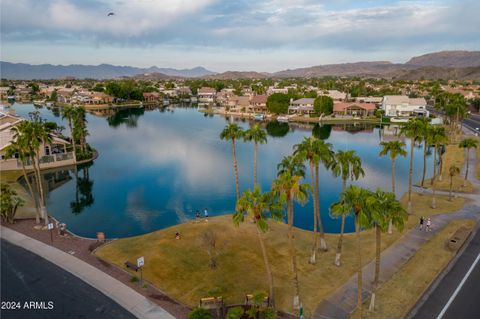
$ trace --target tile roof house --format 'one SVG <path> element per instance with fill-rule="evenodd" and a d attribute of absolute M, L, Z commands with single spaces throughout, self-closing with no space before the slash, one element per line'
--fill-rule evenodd
<path fill-rule="evenodd" d="M 217 91 L 213 88 L 207 87 L 203 87 L 199 89 L 197 93 L 197 98 L 199 103 L 211 103 L 215 102 L 216 92 Z"/>
<path fill-rule="evenodd" d="M 288 109 L 289 113 L 289 114 L 294 113 L 303 114 L 308 113 L 306 114 L 314 113 L 314 98 L 302 98 L 294 101 L 292 100 Z"/>
<path fill-rule="evenodd" d="M 252 96 L 249 102 L 249 105 L 248 110 L 252 112 L 265 112 L 267 109 L 267 95 L 255 95 L 253 96 Z"/>
<path fill-rule="evenodd" d="M 375 104 L 369 103 L 364 103 L 338 102 L 334 104 L 333 109 L 333 113 L 337 115 L 362 116 L 368 116 L 373 114 L 376 109 Z"/>

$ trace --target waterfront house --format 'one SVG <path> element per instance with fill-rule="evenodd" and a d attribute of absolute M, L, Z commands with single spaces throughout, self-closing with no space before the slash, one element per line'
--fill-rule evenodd
<path fill-rule="evenodd" d="M 292 100 L 290 101 L 290 105 L 288 109 L 289 114 L 309 114 L 314 113 L 314 98 L 303 98 L 296 100 Z"/>
<path fill-rule="evenodd" d="M 424 98 L 410 98 L 405 95 L 388 95 L 383 97 L 381 107 L 382 110 L 384 110 L 386 116 L 393 117 L 401 117 L 424 116 L 429 116 L 429 112 L 426 110 L 427 103 Z"/>
<path fill-rule="evenodd" d="M 382 103 L 383 97 L 377 97 L 367 96 L 365 97 L 357 97 L 355 98 L 355 102 L 360 103 L 369 103 L 378 104 L 378 105 Z"/>
<path fill-rule="evenodd" d="M 10 91 L 10 87 L 6 86 L 8 87 L 0 87 L 0 99 L 2 100 L 6 100 L 8 97 L 8 92 Z"/>
<path fill-rule="evenodd" d="M 373 115 L 376 108 L 375 104 L 369 103 L 363 103 L 339 102 L 335 102 L 333 108 L 333 112 L 335 115 L 360 117 L 369 116 Z"/>
<path fill-rule="evenodd" d="M 328 96 L 334 100 L 335 101 L 342 101 L 347 99 L 347 93 L 336 90 L 329 90 L 327 91 L 319 91 L 317 92 L 319 96 Z"/>
<path fill-rule="evenodd" d="M 249 102 L 248 111 L 251 112 L 256 112 L 263 113 L 267 111 L 267 95 L 255 95 L 253 96 L 252 96 Z"/>
<path fill-rule="evenodd" d="M 197 96 L 198 102 L 206 104 L 215 102 L 216 94 L 216 90 L 213 88 L 207 87 L 203 87 L 199 89 L 198 88 Z"/>
<path fill-rule="evenodd" d="M 42 143 L 39 148 L 40 168 L 44 169 L 70 165 L 75 164 L 75 160 L 72 152 L 67 151 L 67 147 L 71 143 L 57 135 L 52 133 L 50 135 L 52 142 L 48 144 Z M 21 169 L 22 165 L 18 159 L 18 155 L 8 158 L 5 157 L 6 149 L 12 143 L 14 135 L 15 134 L 11 129 L 26 119 L 17 116 L 0 112 L 0 167 L 2 171 L 13 170 L 17 170 Z M 26 169 L 34 169 L 29 158 L 26 163 Z"/>
<path fill-rule="evenodd" d="M 158 102 L 162 101 L 162 99 L 161 95 L 157 92 L 145 92 L 144 91 L 143 96 L 144 101 L 149 102 Z"/>

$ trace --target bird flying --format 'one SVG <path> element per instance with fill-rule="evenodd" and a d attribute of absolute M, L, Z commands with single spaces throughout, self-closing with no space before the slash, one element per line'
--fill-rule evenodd
<path fill-rule="evenodd" d="M 114 16 L 115 15 L 114 12 L 110 12 L 106 15 L 109 16 Z"/>

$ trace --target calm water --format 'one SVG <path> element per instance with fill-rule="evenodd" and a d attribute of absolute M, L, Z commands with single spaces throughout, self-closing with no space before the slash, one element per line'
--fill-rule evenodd
<path fill-rule="evenodd" d="M 196 210 L 208 209 L 210 216 L 232 213 L 235 205 L 235 191 L 230 142 L 219 140 L 219 134 L 229 120 L 219 116 L 206 116 L 195 109 L 175 107 L 162 112 L 157 109 L 151 111 L 135 110 L 121 112 L 109 117 L 99 117 L 88 114 L 89 143 L 99 151 L 99 158 L 90 165 L 52 171 L 44 174 L 49 188 L 47 203 L 49 213 L 68 225 L 69 229 L 80 236 L 93 237 L 97 231 L 104 231 L 108 237 L 123 237 L 142 234 L 181 223 L 193 218 Z M 379 158 L 380 128 L 350 125 L 316 128 L 318 134 L 334 145 L 335 150 L 355 149 L 362 159 L 366 177 L 354 183 L 372 189 L 379 188 L 391 190 L 391 171 L 390 158 Z M 311 136 L 313 126 L 275 125 L 269 124 L 268 144 L 259 146 L 258 159 L 258 178 L 263 190 L 268 190 L 276 174 L 276 166 L 282 157 L 291 153 L 293 145 L 301 141 L 304 136 Z M 340 220 L 331 218 L 328 211 L 329 204 L 338 200 L 342 180 L 332 177 L 331 173 L 321 169 L 320 182 L 321 214 L 326 232 L 339 232 Z M 240 142 L 237 147 L 241 191 L 250 188 L 253 182 L 253 145 Z M 303 207 L 296 205 L 295 226 L 306 229 L 312 229 L 312 200 Z M 406 192 L 408 185 L 408 158 L 399 158 L 396 166 L 398 195 Z M 414 181 L 421 179 L 423 161 L 421 147 L 417 147 L 415 152 Z M 39 109 L 43 117 L 68 127 L 67 123 L 49 109 Z M 32 105 L 18 104 L 14 106 L 18 115 L 25 116 L 36 108 Z M 353 220 L 348 218 L 345 231 L 353 231 Z M 247 128 L 250 123 L 238 121 L 243 128 Z M 428 166 L 430 174 L 431 160 L 429 156 Z"/>

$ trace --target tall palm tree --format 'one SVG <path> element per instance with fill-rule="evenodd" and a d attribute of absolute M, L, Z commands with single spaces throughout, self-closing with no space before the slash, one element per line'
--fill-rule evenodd
<path fill-rule="evenodd" d="M 434 149 L 433 170 L 433 175 L 431 179 L 432 193 L 432 202 L 431 207 L 436 209 L 436 195 L 435 182 L 437 174 L 437 152 L 438 146 L 445 142 L 446 142 L 446 137 L 445 128 L 440 126 L 432 126 L 430 130 L 429 139 L 430 144 L 434 145 Z"/>
<path fill-rule="evenodd" d="M 63 107 L 62 114 L 62 119 L 67 119 L 71 137 L 73 149 L 73 154 L 75 162 L 76 162 L 76 140 L 74 137 L 73 124 L 73 120 L 75 117 L 75 108 L 72 106 L 67 106 Z"/>
<path fill-rule="evenodd" d="M 243 136 L 243 132 L 242 128 L 235 123 L 229 123 L 223 130 L 220 135 L 221 140 L 230 140 L 232 143 L 232 147 L 233 161 L 235 180 L 236 191 L 237 201 L 240 197 L 239 185 L 238 168 L 236 154 L 235 140 L 239 139 Z"/>
<path fill-rule="evenodd" d="M 385 192 L 379 189 L 378 188 L 371 199 L 367 202 L 370 215 L 369 219 L 372 227 L 375 227 L 376 241 L 376 247 L 375 270 L 371 300 L 369 310 L 374 310 L 375 304 L 375 295 L 379 282 L 381 259 L 381 233 L 387 231 L 389 223 L 392 222 L 395 227 L 401 231 L 402 231 L 408 216 L 398 200 L 396 200 L 395 194 L 390 192 Z"/>
<path fill-rule="evenodd" d="M 35 217 L 37 225 L 40 222 L 40 211 L 38 205 L 37 197 L 30 182 L 29 178 L 27 174 L 25 166 L 26 162 L 31 156 L 27 141 L 24 139 L 16 137 L 18 138 L 12 142 L 5 150 L 5 158 L 10 158 L 17 154 L 22 166 L 22 171 L 24 179 L 26 182 L 29 194 L 34 202 L 36 213 Z"/>
<path fill-rule="evenodd" d="M 421 118 L 423 119 L 418 119 L 418 120 L 421 125 L 421 130 L 419 138 L 423 141 L 423 170 L 421 183 L 421 187 L 424 187 L 424 183 L 426 175 L 426 162 L 428 145 L 429 135 L 431 132 L 431 125 L 428 118 Z"/>
<path fill-rule="evenodd" d="M 357 156 L 355 150 L 345 151 L 340 150 L 335 153 L 335 160 L 331 167 L 333 175 L 337 177 L 341 175 L 342 181 L 342 192 L 346 190 L 347 185 L 347 181 L 349 178 L 353 181 L 354 180 L 358 180 L 361 176 L 365 176 L 364 169 L 363 171 L 361 158 Z M 335 260 L 335 265 L 340 267 L 341 263 L 341 255 L 345 221 L 345 215 L 349 212 L 341 211 L 336 213 L 341 216 L 341 226 L 340 235 L 337 246 L 337 250 Z"/>
<path fill-rule="evenodd" d="M 362 294 L 363 288 L 362 255 L 361 251 L 362 247 L 360 232 L 361 228 L 365 229 L 371 227 L 371 220 L 370 222 L 371 215 L 369 211 L 373 196 L 371 192 L 365 189 L 352 185 L 342 192 L 340 201 L 332 205 L 332 210 L 340 211 L 341 210 L 349 212 L 353 211 L 355 218 L 355 229 L 357 241 L 357 305 L 360 314 L 360 318 L 362 318 L 362 313 L 363 301 Z"/>
<path fill-rule="evenodd" d="M 477 148 L 478 144 L 478 142 L 476 139 L 472 138 L 466 138 L 459 143 L 459 147 L 462 148 L 467 149 L 466 164 L 466 170 L 464 180 L 464 186 L 466 185 L 467 177 L 468 179 L 469 165 L 469 153 L 471 148 Z"/>
<path fill-rule="evenodd" d="M 299 175 L 291 175 L 290 171 L 285 171 L 278 176 L 276 180 L 273 181 L 272 190 L 282 201 L 286 203 L 287 211 L 288 233 L 289 251 L 292 261 L 293 279 L 294 291 L 293 306 L 295 310 L 299 309 L 300 301 L 299 285 L 296 254 L 294 244 L 293 222 L 294 220 L 294 203 L 297 202 L 303 204 L 307 201 L 310 188 L 308 184 L 300 183 L 303 177 Z"/>
<path fill-rule="evenodd" d="M 73 126 L 73 135 L 78 139 L 82 153 L 86 153 L 86 136 L 88 135 L 88 131 L 86 127 L 87 120 L 86 119 L 86 112 L 84 108 L 82 107 L 75 107 L 74 109 Z"/>
<path fill-rule="evenodd" d="M 413 167 L 414 151 L 414 147 L 416 142 L 420 137 L 423 130 L 423 126 L 422 120 L 418 119 L 410 119 L 401 129 L 399 133 L 411 139 L 410 152 L 409 180 L 408 201 L 407 211 L 410 215 L 412 212 L 412 204 L 411 199 L 412 189 Z"/>
<path fill-rule="evenodd" d="M 253 141 L 254 145 L 254 188 L 257 184 L 257 152 L 258 144 L 262 144 L 267 143 L 267 135 L 265 131 L 261 128 L 259 124 L 254 124 L 253 126 L 244 132 L 244 141 Z"/>
<path fill-rule="evenodd" d="M 449 188 L 449 201 L 453 200 L 452 199 L 453 183 L 453 177 L 459 174 L 460 173 L 460 169 L 456 166 L 455 165 L 451 165 L 449 168 L 450 183 Z"/>
<path fill-rule="evenodd" d="M 249 190 L 245 191 L 237 202 L 235 214 L 233 216 L 234 223 L 238 226 L 245 218 L 245 212 L 253 221 L 257 227 L 257 234 L 261 249 L 268 281 L 269 289 L 269 296 L 273 307 L 274 303 L 274 288 L 273 277 L 265 246 L 263 234 L 268 231 L 268 226 L 267 219 L 272 218 L 276 220 L 280 220 L 282 216 L 282 204 L 274 198 L 273 193 L 267 192 L 263 194 L 258 186 L 253 191 Z"/>
<path fill-rule="evenodd" d="M 406 157 L 407 153 L 405 150 L 405 143 L 398 141 L 392 141 L 388 142 L 381 142 L 382 149 L 379 154 L 381 156 L 385 156 L 390 153 L 391 165 L 391 172 L 392 178 L 391 176 L 392 186 L 392 193 L 396 194 L 396 189 L 395 166 L 395 162 L 398 156 Z M 388 233 L 391 234 L 392 232 L 392 224 L 393 223 L 389 222 Z"/>

